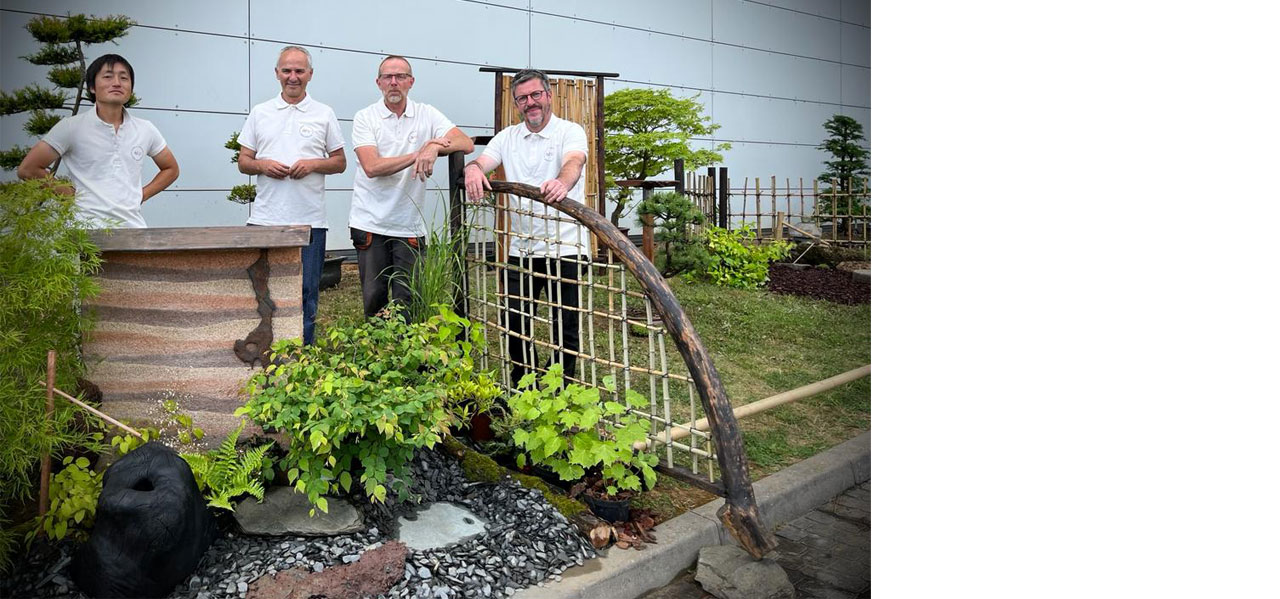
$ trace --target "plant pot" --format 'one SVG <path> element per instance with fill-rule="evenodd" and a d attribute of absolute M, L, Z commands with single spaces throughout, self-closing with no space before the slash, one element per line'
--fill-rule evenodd
<path fill-rule="evenodd" d="M 589 492 L 582 494 L 582 498 L 594 515 L 608 522 L 627 522 L 630 518 L 630 498 L 618 500 L 609 500 L 596 497 Z"/>
<path fill-rule="evenodd" d="M 488 412 L 478 412 L 471 417 L 469 429 L 469 435 L 472 441 L 477 442 L 484 442 L 494 439 L 494 435 L 491 428 L 491 418 Z"/>
<path fill-rule="evenodd" d="M 328 289 L 338 285 L 341 279 L 341 266 L 346 258 L 340 256 L 326 256 L 324 262 L 319 289 Z"/>

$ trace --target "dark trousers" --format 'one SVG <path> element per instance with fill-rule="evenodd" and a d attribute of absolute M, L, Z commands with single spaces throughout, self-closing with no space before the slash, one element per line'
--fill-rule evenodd
<path fill-rule="evenodd" d="M 423 238 L 403 238 L 386 236 L 351 228 L 352 241 L 356 250 L 365 316 L 372 317 L 388 305 L 389 300 L 408 305 L 412 296 L 406 280 L 412 271 L 419 256 L 418 250 L 423 242 Z"/>
<path fill-rule="evenodd" d="M 505 277 L 506 308 L 503 312 L 504 324 L 512 333 L 508 335 L 508 348 L 512 364 L 512 385 L 516 384 L 537 362 L 536 350 L 533 343 L 517 336 L 532 336 L 531 317 L 537 313 L 537 305 L 534 301 L 546 290 L 550 304 L 572 308 L 579 307 L 578 286 L 580 264 L 575 261 L 578 257 L 554 258 L 537 257 L 533 258 L 508 258 L 508 264 L 530 270 L 533 274 L 507 269 Z M 579 314 L 577 310 L 552 308 L 550 321 L 552 344 L 575 352 L 579 350 Z M 552 359 L 563 364 L 565 377 L 576 374 L 576 356 L 556 350 Z M 557 276 L 565 280 L 557 281 L 547 278 Z"/>

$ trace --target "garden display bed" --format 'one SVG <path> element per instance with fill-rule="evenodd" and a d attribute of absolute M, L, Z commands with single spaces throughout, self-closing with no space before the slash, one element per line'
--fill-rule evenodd
<path fill-rule="evenodd" d="M 392 583 L 380 596 L 436 598 L 505 597 L 522 588 L 558 579 L 563 571 L 597 555 L 591 545 L 541 493 L 508 479 L 490 483 L 467 480 L 459 463 L 441 451 L 420 449 L 413 460 L 409 482 L 411 491 L 424 497 L 423 505 L 408 505 L 388 498 L 388 506 L 377 506 L 355 499 L 365 518 L 367 530 L 355 534 L 327 537 L 282 537 L 248 536 L 226 529 L 205 554 L 195 573 L 176 588 L 168 597 L 186 599 L 273 598 L 268 582 L 273 575 L 293 569 L 296 576 L 316 574 L 360 562 L 366 554 L 374 561 L 391 552 L 377 551 L 395 542 L 397 517 L 426 506 L 428 502 L 449 502 L 464 507 L 488 522 L 484 533 L 473 539 L 443 548 L 426 551 L 409 550 Z M 84 597 L 70 580 L 68 565 L 73 547 L 67 542 L 34 553 L 15 578 L 0 582 L 0 597 Z M 360 588 L 369 581 L 347 580 L 338 575 L 331 581 L 335 597 L 344 595 L 337 588 Z M 353 577 L 362 570 L 350 569 Z"/>
<path fill-rule="evenodd" d="M 871 304 L 871 286 L 869 278 L 859 277 L 850 271 L 798 264 L 775 263 L 770 266 L 768 288 L 771 292 L 826 300 L 848 305 Z"/>

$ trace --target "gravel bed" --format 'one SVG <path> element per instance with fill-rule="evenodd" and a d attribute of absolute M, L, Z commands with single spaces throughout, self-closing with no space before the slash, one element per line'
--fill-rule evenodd
<path fill-rule="evenodd" d="M 570 523 L 537 492 L 512 481 L 476 483 L 465 480 L 457 461 L 434 450 L 419 450 L 415 457 L 409 485 L 412 493 L 423 498 L 424 504 L 398 503 L 385 508 L 361 506 L 371 527 L 363 533 L 331 537 L 254 537 L 231 533 L 221 535 L 207 551 L 195 573 L 169 596 L 174 599 L 224 599 L 245 597 L 250 583 L 259 577 L 299 566 L 316 571 L 357 560 L 361 554 L 395 538 L 396 518 L 426 506 L 425 502 L 446 501 L 461 505 L 485 520 L 487 532 L 472 540 L 441 549 L 409 552 L 403 577 L 384 596 L 390 598 L 418 597 L 436 599 L 509 596 L 519 589 L 558 580 L 566 569 L 582 563 L 598 554 Z M 0 597 L 56 597 L 83 598 L 69 578 L 70 547 L 65 544 L 27 563 L 14 579 L 0 582 Z"/>

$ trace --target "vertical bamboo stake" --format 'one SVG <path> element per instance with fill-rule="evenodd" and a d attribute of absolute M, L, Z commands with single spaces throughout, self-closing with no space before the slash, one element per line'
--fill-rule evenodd
<path fill-rule="evenodd" d="M 774 218 L 773 227 L 776 229 L 781 226 L 777 217 L 778 212 L 777 207 L 777 198 L 776 175 L 771 175 L 770 179 L 771 181 L 770 187 L 771 203 L 771 215 L 772 213 Z"/>
<path fill-rule="evenodd" d="M 56 378 L 56 354 L 55 350 L 49 350 L 47 356 L 46 391 L 45 421 L 44 423 L 46 438 L 52 437 L 51 427 L 54 413 L 54 389 Z M 46 514 L 49 508 L 49 490 L 51 470 L 51 457 L 49 451 L 44 451 L 41 456 L 41 465 L 38 507 L 38 515 L 42 517 Z"/>
<path fill-rule="evenodd" d="M 792 188 L 790 184 L 790 179 L 788 176 L 786 179 L 786 198 L 787 214 L 789 218 L 792 213 L 792 207 L 791 203 L 792 195 Z"/>
<path fill-rule="evenodd" d="M 764 212 L 760 212 L 760 178 L 756 176 L 755 181 L 755 241 L 760 242 L 760 220 L 764 220 L 759 216 L 764 216 Z"/>

